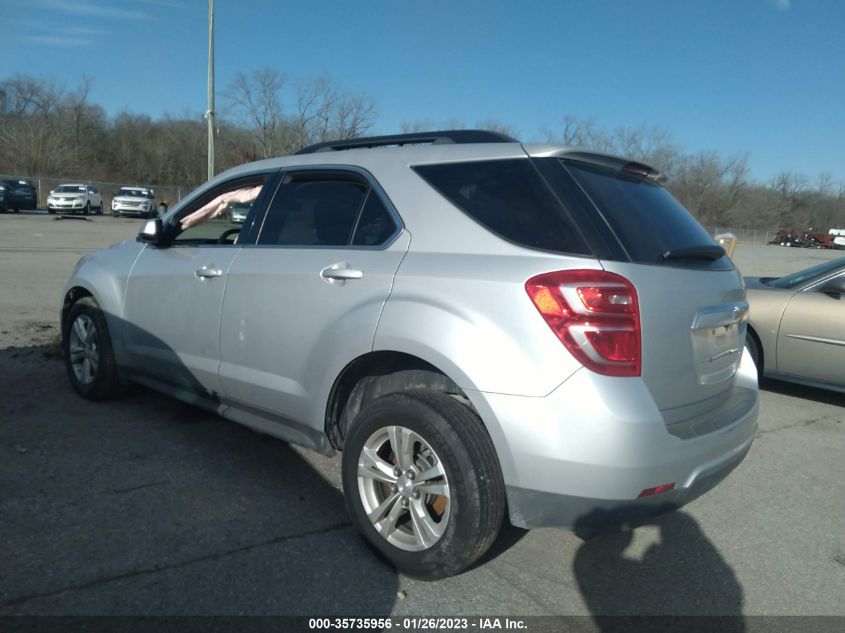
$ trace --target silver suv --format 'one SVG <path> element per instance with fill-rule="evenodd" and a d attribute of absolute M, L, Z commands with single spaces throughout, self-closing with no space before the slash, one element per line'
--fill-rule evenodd
<path fill-rule="evenodd" d="M 312 146 L 295 155 L 239 166 L 209 181 L 131 240 L 81 259 L 64 292 L 61 316 L 66 364 L 73 387 L 87 399 L 111 398 L 127 381 L 147 385 L 258 430 L 327 454 L 342 450 L 342 480 L 349 513 L 366 541 L 405 573 L 426 579 L 456 574 L 478 559 L 494 542 L 506 514 L 516 527 L 563 526 L 588 533 L 679 507 L 711 488 L 742 461 L 754 437 L 758 407 L 757 372 L 744 346 L 747 306 L 741 277 L 723 251 L 661 184 L 661 176 L 646 165 L 560 146 L 526 144 L 480 130 L 368 138 Z M 233 223 L 227 210 L 232 203 L 251 205 L 245 223 Z"/>

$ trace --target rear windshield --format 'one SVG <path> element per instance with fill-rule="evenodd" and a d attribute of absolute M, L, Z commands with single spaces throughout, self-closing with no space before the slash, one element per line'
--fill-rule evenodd
<path fill-rule="evenodd" d="M 415 171 L 454 205 L 490 231 L 510 242 L 531 248 L 568 254 L 589 255 L 590 251 L 580 233 L 528 158 L 427 165 L 414 167 Z"/>
<path fill-rule="evenodd" d="M 641 178 L 622 176 L 618 172 L 601 166 L 563 159 L 562 163 L 593 202 L 626 251 L 632 262 L 652 264 L 667 263 L 702 266 L 719 269 L 732 268 L 730 261 L 725 256 L 716 260 L 704 258 L 675 259 L 665 260 L 664 255 L 698 247 L 715 245 L 713 238 L 699 223 L 668 191 L 658 184 Z"/>

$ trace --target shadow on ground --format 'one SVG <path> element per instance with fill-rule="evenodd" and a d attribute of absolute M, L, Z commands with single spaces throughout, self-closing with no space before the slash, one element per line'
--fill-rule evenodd
<path fill-rule="evenodd" d="M 72 390 L 53 345 L 0 349 L 0 372 L 6 378 L 0 388 L 0 543 L 0 614 L 347 614 L 386 615 L 392 610 L 398 587 L 398 575 L 372 555 L 350 524 L 337 484 L 335 461 L 311 454 L 139 387 L 113 402 L 95 403 L 81 399 Z"/>
<path fill-rule="evenodd" d="M 764 390 L 788 396 L 841 407 L 845 407 L 845 393 L 787 382 L 765 378 L 760 381 L 760 388 Z"/>
<path fill-rule="evenodd" d="M 745 631 L 742 617 L 743 590 L 732 568 L 723 558 L 692 517 L 682 510 L 662 516 L 651 523 L 659 532 L 659 539 L 646 547 L 645 551 L 634 553 L 627 551 L 632 544 L 634 533 L 628 529 L 592 538 L 583 543 L 576 554 L 573 567 L 578 586 L 590 611 L 602 631 L 627 631 L 632 624 L 617 616 L 675 615 L 680 616 L 730 616 L 719 621 L 719 631 Z"/>

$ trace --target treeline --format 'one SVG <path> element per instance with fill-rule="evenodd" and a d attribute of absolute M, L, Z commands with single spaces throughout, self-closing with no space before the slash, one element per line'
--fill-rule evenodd
<path fill-rule="evenodd" d="M 33 177 L 59 175 L 106 181 L 195 186 L 206 180 L 206 122 L 201 115 L 164 116 L 156 121 L 145 115 L 122 113 L 110 118 L 90 97 L 92 80 L 87 77 L 71 89 L 47 79 L 17 75 L 0 82 L 0 173 Z M 566 115 L 556 126 L 530 135 L 498 121 L 482 120 L 470 126 L 502 131 L 522 140 L 559 143 L 622 155 L 648 163 L 667 175 L 667 186 L 705 226 L 769 229 L 774 227 L 815 228 L 845 227 L 845 183 L 826 171 L 813 178 L 786 170 L 765 183 L 751 180 L 747 154 L 724 156 L 714 151 L 689 151 L 676 142 L 668 129 L 646 125 L 608 130 L 593 120 Z M 216 143 L 217 171 L 252 160 L 288 154 L 314 142 L 372 134 L 378 120 L 377 104 L 371 97 L 348 91 L 326 76 L 293 83 L 276 70 L 266 69 L 236 76 L 220 95 Z M 468 127 L 457 119 L 437 124 L 424 120 L 402 124 L 403 132 Z"/>
<path fill-rule="evenodd" d="M 194 186 L 207 180 L 207 123 L 202 115 L 167 115 L 157 121 L 144 114 L 121 113 L 109 118 L 102 107 L 89 99 L 93 80 L 86 77 L 75 87 L 69 89 L 51 80 L 16 74 L 0 83 L 0 174 L 27 176 L 71 176 L 87 180 Z M 215 165 L 218 172 L 244 162 L 291 153 L 311 143 L 338 138 L 349 138 L 365 134 L 376 121 L 376 108 L 373 99 L 348 92 L 324 76 L 291 85 L 275 70 L 260 70 L 248 76 L 239 74 L 223 92 L 217 119 Z"/>

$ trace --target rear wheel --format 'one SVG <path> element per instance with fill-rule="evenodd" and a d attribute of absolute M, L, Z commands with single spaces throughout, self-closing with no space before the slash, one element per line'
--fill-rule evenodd
<path fill-rule="evenodd" d="M 70 310 L 65 336 L 63 342 L 63 354 L 68 374 L 73 387 L 83 397 L 94 400 L 106 399 L 118 395 L 121 387 L 116 363 L 106 320 L 94 299 L 90 297 L 84 297 L 75 303 Z"/>
<path fill-rule="evenodd" d="M 91 209 L 90 202 L 86 202 L 85 209 L 84 207 L 83 214 L 85 215 L 89 215 L 91 211 Z"/>
<path fill-rule="evenodd" d="M 493 445 L 479 418 L 467 407 L 445 393 L 417 390 L 386 395 L 372 402 L 356 417 L 344 445 L 342 467 L 343 486 L 347 507 L 356 526 L 370 545 L 400 571 L 419 578 L 436 579 L 459 573 L 485 553 L 496 539 L 504 517 L 505 500 L 503 480 Z"/>

